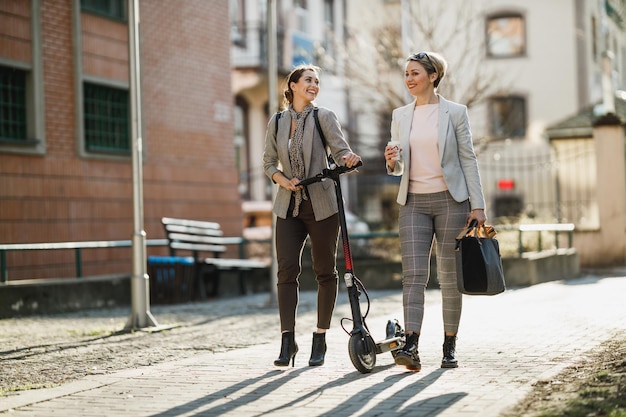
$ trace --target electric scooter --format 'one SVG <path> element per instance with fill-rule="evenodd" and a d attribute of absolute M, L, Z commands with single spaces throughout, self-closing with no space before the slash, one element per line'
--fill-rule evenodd
<path fill-rule="evenodd" d="M 370 306 L 370 299 L 362 282 L 354 275 L 353 262 L 348 233 L 341 189 L 339 178 L 343 174 L 353 171 L 363 165 L 360 161 L 356 166 L 349 168 L 332 164 L 316 176 L 302 180 L 299 185 L 305 186 L 328 179 L 332 180 L 335 186 L 345 263 L 344 280 L 347 288 L 351 310 L 353 327 L 349 333 L 344 326 L 343 320 L 351 320 L 344 317 L 341 323 L 342 327 L 350 337 L 348 347 L 349 356 L 355 368 L 362 373 L 370 373 L 374 367 L 376 362 L 376 355 L 390 351 L 394 359 L 397 350 L 401 349 L 405 344 L 404 331 L 397 320 L 389 320 L 386 327 L 386 339 L 375 343 L 365 322 Z M 365 314 L 361 313 L 360 297 L 361 293 L 365 295 L 367 302 L 367 308 Z"/>

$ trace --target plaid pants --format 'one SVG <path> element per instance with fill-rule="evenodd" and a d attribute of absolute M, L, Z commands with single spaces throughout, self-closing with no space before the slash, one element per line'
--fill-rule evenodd
<path fill-rule="evenodd" d="M 458 204 L 447 191 L 428 194 L 409 194 L 405 205 L 399 208 L 399 232 L 401 244 L 403 275 L 403 303 L 405 330 L 420 333 L 423 320 L 425 291 L 429 278 L 431 253 L 434 241 L 436 244 L 437 276 L 442 296 L 444 332 L 456 334 L 459 326 L 462 303 L 462 294 L 457 290 L 455 252 L 456 236 L 466 224 L 469 211 L 469 200 Z"/>

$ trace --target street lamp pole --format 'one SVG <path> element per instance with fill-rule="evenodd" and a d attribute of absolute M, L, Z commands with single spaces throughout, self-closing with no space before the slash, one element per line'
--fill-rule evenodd
<path fill-rule="evenodd" d="M 268 94 L 269 114 L 271 115 L 278 110 L 278 101 L 276 96 L 277 86 L 277 74 L 278 70 L 277 55 L 277 41 L 276 18 L 276 0 L 267 0 L 267 8 L 266 12 L 267 16 L 267 29 L 266 29 L 268 65 Z M 269 306 L 277 303 L 277 268 L 275 241 L 273 237 L 272 242 L 272 262 L 270 270 L 270 297 L 268 301 Z M 272 235 L 274 237 L 276 217 L 272 212 Z M 275 194 L 272 192 L 273 198 Z"/>
<path fill-rule="evenodd" d="M 131 315 L 125 327 L 127 329 L 138 329 L 157 326 L 157 322 L 149 311 L 149 277 L 146 271 L 146 234 L 143 228 L 142 153 L 141 97 L 139 38 L 139 0 L 128 0 L 129 42 L 130 103 L 131 113 L 132 170 L 133 182 L 133 207 L 134 217 L 132 241 L 133 264 L 131 280 L 131 294 L 132 310 Z"/>

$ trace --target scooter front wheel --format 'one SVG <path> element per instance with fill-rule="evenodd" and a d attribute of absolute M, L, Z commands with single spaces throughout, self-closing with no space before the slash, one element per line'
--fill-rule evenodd
<path fill-rule="evenodd" d="M 376 345 L 373 339 L 368 335 L 364 337 L 359 331 L 350 336 L 348 348 L 350 358 L 355 368 L 362 373 L 370 373 L 376 362 Z"/>

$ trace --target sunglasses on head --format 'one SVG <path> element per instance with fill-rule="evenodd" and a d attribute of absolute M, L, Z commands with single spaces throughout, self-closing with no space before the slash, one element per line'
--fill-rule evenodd
<path fill-rule="evenodd" d="M 429 56 L 426 52 L 421 52 L 411 55 L 409 59 L 414 61 L 424 59 L 422 58 L 426 58 L 432 67 L 435 72 L 437 72 L 436 68 L 433 62 Z"/>

